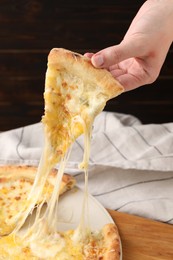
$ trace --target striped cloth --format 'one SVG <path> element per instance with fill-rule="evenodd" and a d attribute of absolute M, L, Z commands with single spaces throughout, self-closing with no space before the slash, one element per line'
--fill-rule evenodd
<path fill-rule="evenodd" d="M 144 125 L 134 116 L 108 112 L 102 112 L 96 119 L 94 124 L 91 147 L 91 151 L 89 171 L 89 188 L 90 192 L 104 207 L 157 220 L 164 222 L 173 224 L 173 123 L 161 124 L 152 124 Z M 43 146 L 43 127 L 41 123 L 40 123 L 4 132 L 0 134 L 0 164 L 21 164 L 38 165 Z M 73 174 L 76 178 L 79 187 L 83 188 L 84 184 L 84 173 L 78 169 L 78 165 L 83 159 L 84 139 L 81 135 L 74 144 L 72 150 L 69 161 L 66 168 L 66 172 Z"/>

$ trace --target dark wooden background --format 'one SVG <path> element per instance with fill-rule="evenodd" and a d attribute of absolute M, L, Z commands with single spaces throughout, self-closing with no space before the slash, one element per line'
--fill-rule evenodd
<path fill-rule="evenodd" d="M 43 101 L 44 81 L 48 52 L 54 47 L 64 47 L 82 53 L 89 51 L 96 51 L 120 42 L 129 26 L 131 21 L 139 8 L 144 1 L 135 0 L 131 1 L 127 0 L 81 1 L 73 1 L 55 0 L 57 1 L 45 0 L 41 1 L 37 0 L 0 0 L 0 131 L 6 130 L 34 123 L 39 122 L 43 113 Z M 108 103 L 106 110 L 116 111 L 116 112 L 132 114 L 140 118 L 143 123 L 160 123 L 173 121 L 173 97 L 172 93 L 173 77 L 173 49 L 171 48 L 164 65 L 159 78 L 155 83 L 124 94 Z"/>

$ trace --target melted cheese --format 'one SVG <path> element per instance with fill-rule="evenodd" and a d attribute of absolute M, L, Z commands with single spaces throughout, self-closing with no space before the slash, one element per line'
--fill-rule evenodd
<path fill-rule="evenodd" d="M 76 260 L 91 259 L 95 260 L 103 257 L 105 250 L 103 246 L 102 239 L 102 233 L 95 233 L 91 235 L 87 242 L 83 243 L 80 242 L 76 243 L 73 242 L 74 230 L 70 230 L 62 233 L 57 233 L 52 236 L 48 236 L 43 240 L 35 241 L 28 243 L 28 241 L 22 239 L 19 235 L 12 236 L 14 235 L 5 236 L 0 238 L 0 253 L 1 251 L 0 259 L 21 260 L 37 260 L 41 259 L 52 260 Z"/>
<path fill-rule="evenodd" d="M 81 215 L 80 222 L 77 228 L 74 233 L 73 238 L 72 238 L 75 243 L 77 243 L 81 241 L 84 242 L 88 241 L 91 235 L 91 233 L 89 221 L 88 199 L 88 166 L 90 154 L 91 134 L 91 126 L 87 127 L 85 124 L 84 141 L 84 154 L 82 163 L 79 166 L 79 168 L 84 170 L 85 176 L 85 180 L 84 195 L 82 209 Z"/>

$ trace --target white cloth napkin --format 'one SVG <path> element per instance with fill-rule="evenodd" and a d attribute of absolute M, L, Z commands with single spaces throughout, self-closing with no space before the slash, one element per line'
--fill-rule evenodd
<path fill-rule="evenodd" d="M 141 124 L 139 120 L 133 116 L 109 112 L 103 112 L 96 118 L 93 129 L 89 173 L 89 188 L 90 192 L 95 198 L 101 202 L 104 207 L 121 211 L 173 224 L 173 123 L 161 124 L 151 124 L 145 125 Z M 0 164 L 21 164 L 38 165 L 43 147 L 43 127 L 41 123 L 27 126 L 1 133 L 0 136 Z M 66 168 L 66 172 L 73 174 L 76 178 L 79 187 L 83 188 L 84 184 L 84 173 L 78 169 L 78 165 L 83 159 L 84 139 L 81 135 L 74 144 L 69 161 Z"/>

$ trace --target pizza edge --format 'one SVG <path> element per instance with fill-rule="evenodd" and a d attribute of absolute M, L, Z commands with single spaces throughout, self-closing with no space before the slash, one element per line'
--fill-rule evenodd
<path fill-rule="evenodd" d="M 108 224 L 107 224 L 103 227 L 102 232 L 104 240 L 104 246 L 106 249 L 105 253 L 104 254 L 103 260 L 118 260 L 120 259 L 121 249 L 121 243 L 119 233 L 117 227 L 114 223 L 110 223 Z"/>
<path fill-rule="evenodd" d="M 61 48 L 53 48 L 50 52 L 48 56 L 48 67 L 49 67 L 53 66 L 55 69 L 59 69 L 60 71 L 64 69 L 68 71 L 70 73 L 74 72 L 74 75 L 76 75 L 80 77 L 86 81 L 87 82 L 89 82 L 93 83 L 101 88 L 103 93 L 107 96 L 107 100 L 108 100 L 117 96 L 123 92 L 124 92 L 124 88 L 123 87 L 112 75 L 109 71 L 105 69 L 95 68 L 92 64 L 89 58 L 86 57 L 78 53 L 68 50 Z"/>
<path fill-rule="evenodd" d="M 6 181 L 7 178 L 10 179 L 26 178 L 28 180 L 34 181 L 37 170 L 37 168 L 36 166 L 24 165 L 2 165 L 4 166 L 0 166 L 0 182 L 3 183 L 3 181 Z M 61 194 L 62 194 L 68 190 L 72 189 L 75 186 L 76 182 L 75 178 L 73 176 L 66 173 L 64 173 L 61 184 L 60 193 Z M 54 181 L 58 172 L 58 170 L 54 168 L 55 169 L 52 169 L 48 177 L 48 182 L 52 185 L 54 185 Z"/>

